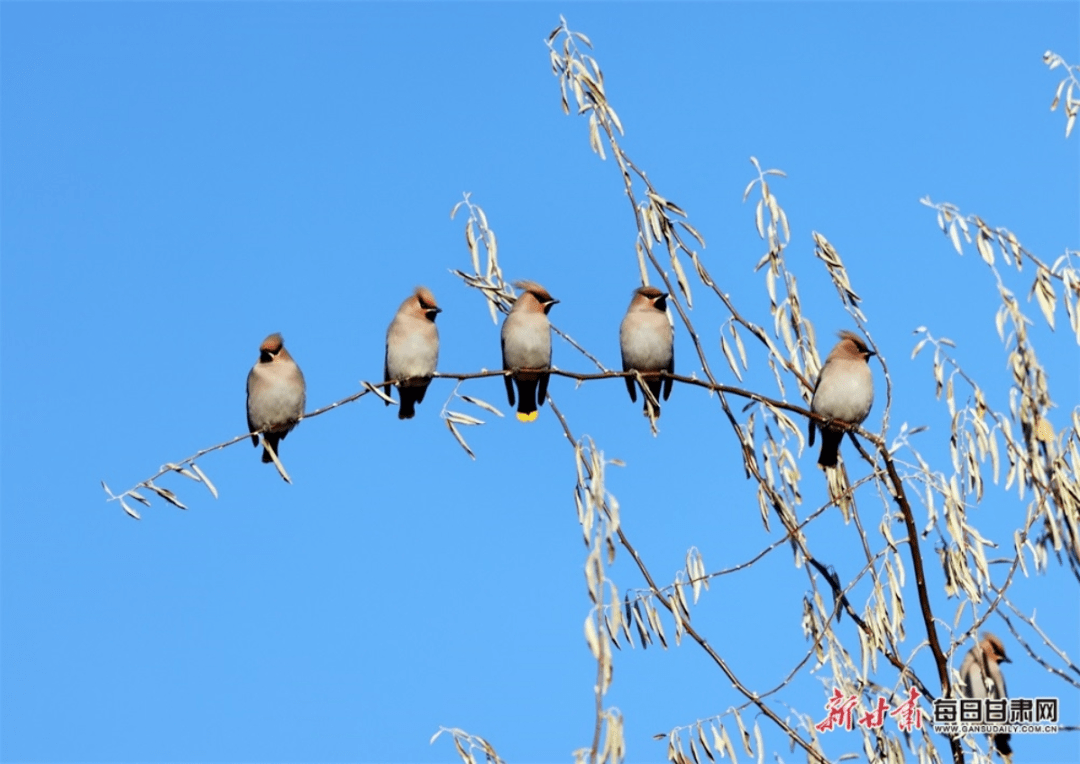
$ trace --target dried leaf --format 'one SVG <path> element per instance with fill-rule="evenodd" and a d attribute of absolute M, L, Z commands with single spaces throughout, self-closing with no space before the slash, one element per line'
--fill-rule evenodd
<path fill-rule="evenodd" d="M 678 256 L 673 253 L 671 259 L 676 275 L 678 285 L 686 297 L 688 307 L 692 309 L 692 296 L 689 283 Z"/>
<path fill-rule="evenodd" d="M 977 247 L 981 256 L 988 265 L 993 265 L 994 261 L 993 248 L 992 250 L 990 235 L 981 228 L 976 238 Z"/>
<path fill-rule="evenodd" d="M 1054 329 L 1054 312 L 1056 305 L 1056 295 L 1048 275 L 1045 270 L 1040 269 L 1039 274 L 1033 287 L 1036 297 L 1045 319 L 1052 330 Z"/>
<path fill-rule="evenodd" d="M 276 450 L 269 445 L 264 434 L 261 438 L 261 441 L 264 448 L 269 454 L 273 463 L 277 469 L 280 475 L 287 483 L 291 484 L 291 479 L 285 469 L 276 452 Z"/>
<path fill-rule="evenodd" d="M 125 495 L 134 499 L 138 501 L 146 506 L 151 506 L 150 501 L 133 489 L 126 492 Z"/>
<path fill-rule="evenodd" d="M 750 744 L 750 736 L 737 709 L 732 712 L 733 713 L 739 728 L 744 748 L 748 756 L 753 756 L 753 751 Z"/>
<path fill-rule="evenodd" d="M 698 740 L 705 753 L 710 760 L 711 761 L 715 761 L 715 757 L 711 751 L 708 743 L 705 737 L 703 728 L 700 722 L 697 725 Z"/>
<path fill-rule="evenodd" d="M 598 637 L 592 615 L 590 614 L 585 621 L 584 628 L 585 638 L 590 651 L 595 659 L 599 659 L 601 654 L 601 650 Z"/>
<path fill-rule="evenodd" d="M 186 510 L 187 508 L 184 504 L 183 505 L 171 490 L 160 487 L 152 483 L 143 483 L 142 485 L 158 494 L 161 497 L 178 508 Z"/>
<path fill-rule="evenodd" d="M 948 234 L 952 242 L 954 247 L 958 254 L 962 255 L 963 253 L 956 220 L 954 219 L 953 223 L 949 227 Z"/>
<path fill-rule="evenodd" d="M 488 403 L 472 396 L 464 395 L 458 396 L 464 401 L 482 408 L 500 417 L 504 417 L 504 415 L 499 409 Z"/>
<path fill-rule="evenodd" d="M 479 263 L 479 257 L 476 237 L 475 237 L 473 220 L 470 219 L 467 223 L 465 231 L 467 246 L 469 250 L 474 272 L 479 274 L 480 270 Z"/>
<path fill-rule="evenodd" d="M 706 245 L 703 238 L 696 229 L 689 224 L 683 221 L 678 221 L 678 225 L 684 228 L 699 244 L 704 249 Z"/>
<path fill-rule="evenodd" d="M 745 202 L 751 192 L 753 188 L 759 181 L 755 178 L 756 179 L 751 180 L 746 187 L 742 196 L 742 201 Z"/>
<path fill-rule="evenodd" d="M 122 507 L 128 515 L 137 520 L 140 520 L 141 518 L 140 514 L 136 510 L 131 507 L 124 501 L 123 497 L 119 497 L 119 501 Z"/>
<path fill-rule="evenodd" d="M 722 351 L 729 364 L 729 366 L 740 382 L 742 379 L 735 357 L 726 340 L 722 332 L 721 334 L 720 341 Z"/>
<path fill-rule="evenodd" d="M 447 426 L 458 442 L 471 458 L 475 461 L 476 457 L 474 453 L 457 430 L 453 423 L 449 419 L 445 419 Z"/>
<path fill-rule="evenodd" d="M 649 225 L 649 228 L 653 238 L 658 243 L 663 241 L 664 239 L 660 222 L 660 217 L 652 206 L 645 208 L 645 216 Z"/>
<path fill-rule="evenodd" d="M 361 382 L 363 388 L 374 394 L 386 402 L 392 404 L 396 405 L 396 401 L 381 390 L 381 389 L 366 381 Z"/>
<path fill-rule="evenodd" d="M 218 492 L 215 486 L 201 469 L 193 462 L 191 465 L 192 469 L 200 478 L 205 484 L 212 495 L 216 500 L 218 497 Z"/>
<path fill-rule="evenodd" d="M 172 470 L 179 473 L 192 480 L 197 482 L 201 482 L 201 480 L 197 475 L 190 471 L 179 465 L 170 463 L 167 466 Z"/>
<path fill-rule="evenodd" d="M 474 417 L 458 412 L 447 410 L 444 415 L 447 420 L 459 424 L 472 426 L 473 425 L 480 425 L 484 424 L 484 421 Z"/>
<path fill-rule="evenodd" d="M 598 154 L 602 160 L 606 158 L 604 148 L 601 139 L 599 131 L 597 118 L 595 112 L 589 116 L 589 134 L 590 146 L 594 152 Z"/>

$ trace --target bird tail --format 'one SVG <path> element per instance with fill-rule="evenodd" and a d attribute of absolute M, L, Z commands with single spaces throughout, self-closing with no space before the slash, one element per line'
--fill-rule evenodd
<path fill-rule="evenodd" d="M 1010 757 L 1012 753 L 1010 742 L 1011 734 L 998 734 L 993 737 L 994 746 L 1002 757 Z"/>
<path fill-rule="evenodd" d="M 821 449 L 818 464 L 823 468 L 837 467 L 838 459 L 838 452 L 841 441 L 843 437 L 843 432 L 823 428 L 821 431 L 822 439 Z"/>
<path fill-rule="evenodd" d="M 538 416 L 537 397 L 537 391 L 538 381 L 534 379 L 532 380 L 524 380 L 520 379 L 516 380 L 517 386 L 517 396 L 518 400 L 517 409 L 517 417 L 520 422 L 531 422 L 536 420 Z"/>
<path fill-rule="evenodd" d="M 426 387 L 410 387 L 402 386 L 399 388 L 400 400 L 400 405 L 398 415 L 398 419 L 412 419 L 415 415 L 415 404 L 422 401 Z"/>

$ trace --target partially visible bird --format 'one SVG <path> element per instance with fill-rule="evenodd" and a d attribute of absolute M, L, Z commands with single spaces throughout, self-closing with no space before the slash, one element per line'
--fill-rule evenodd
<path fill-rule="evenodd" d="M 869 414 L 873 401 L 873 377 L 867 361 L 874 353 L 860 336 L 850 331 L 841 331 L 837 334 L 841 339 L 831 351 L 820 371 L 815 391 L 811 403 L 811 410 L 829 419 L 855 425 L 864 421 Z M 822 442 L 818 463 L 822 468 L 835 467 L 837 463 L 839 446 L 845 432 L 821 424 Z M 816 422 L 811 419 L 809 423 L 809 445 L 814 446 Z"/>
<path fill-rule="evenodd" d="M 965 656 L 961 664 L 960 673 L 964 684 L 963 693 L 966 698 L 975 698 L 1005 699 L 1007 695 L 1004 677 L 999 663 L 1011 662 L 1000 639 L 991 633 L 984 632 L 981 639 Z M 1011 755 L 1010 734 L 1003 733 L 993 735 L 994 748 L 1004 757 Z"/>
<path fill-rule="evenodd" d="M 415 404 L 422 402 L 436 368 L 439 348 L 439 337 L 435 322 L 437 314 L 441 312 L 431 291 L 420 285 L 400 306 L 387 331 L 384 373 L 384 380 L 396 381 L 399 390 L 400 402 L 398 419 L 411 419 L 415 414 Z M 384 387 L 385 392 L 390 395 L 391 384 Z"/>
<path fill-rule="evenodd" d="M 247 380 L 247 417 L 249 432 L 262 431 L 267 444 L 278 454 L 279 443 L 296 425 L 304 412 L 306 388 L 302 372 L 285 347 L 281 333 L 275 333 L 268 336 L 260 346 L 260 357 L 249 373 Z M 264 447 L 262 463 L 272 462 L 269 452 Z M 259 443 L 259 436 L 252 434 L 253 444 L 257 447 Z"/>
<path fill-rule="evenodd" d="M 514 383 L 517 383 L 517 418 L 524 423 L 536 420 L 538 405 L 543 405 L 546 398 L 549 373 L 544 373 L 550 366 L 552 353 L 550 323 L 547 315 L 552 306 L 559 302 L 550 295 L 544 287 L 532 281 L 517 281 L 514 285 L 523 291 L 514 304 L 502 327 L 501 336 L 503 368 L 512 371 L 511 375 L 504 376 L 509 404 L 515 405 Z"/>
<path fill-rule="evenodd" d="M 667 309 L 666 301 L 668 294 L 652 286 L 645 286 L 635 290 L 620 328 L 620 342 L 623 371 L 638 370 L 657 404 L 654 414 L 659 419 L 661 392 L 663 387 L 663 399 L 667 400 L 671 392 L 673 381 L 671 377 L 662 378 L 657 372 L 664 371 L 674 374 L 673 328 Z M 625 381 L 632 402 L 636 402 L 637 383 L 634 377 L 626 377 Z M 643 408 L 645 415 L 649 416 L 649 401 L 646 395 Z"/>

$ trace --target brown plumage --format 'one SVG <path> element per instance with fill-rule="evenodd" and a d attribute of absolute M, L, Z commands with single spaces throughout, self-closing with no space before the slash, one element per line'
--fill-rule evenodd
<path fill-rule="evenodd" d="M 384 379 L 397 382 L 400 400 L 398 419 L 411 419 L 415 414 L 415 404 L 422 402 L 437 364 L 439 347 L 439 337 L 435 322 L 437 314 L 441 312 L 431 291 L 420 285 L 400 306 L 387 331 Z M 384 389 L 389 396 L 392 386 L 386 385 Z"/>
<path fill-rule="evenodd" d="M 838 333 L 840 340 L 831 351 L 821 369 L 811 404 L 811 410 L 831 420 L 857 425 L 864 421 L 869 414 L 873 401 L 873 377 L 867 361 L 874 353 L 860 336 L 850 331 L 842 331 Z M 839 446 L 845 432 L 822 424 L 822 443 L 818 463 L 822 468 L 836 467 Z M 816 423 L 812 418 L 809 423 L 809 445 L 814 446 Z"/>
<path fill-rule="evenodd" d="M 991 633 L 984 632 L 981 639 L 965 656 L 961 665 L 960 672 L 964 685 L 962 690 L 965 697 L 1000 699 L 1008 698 L 1004 677 L 1000 667 L 1001 663 L 1011 662 L 1000 639 Z M 1002 757 L 1011 756 L 1010 734 L 1005 733 L 993 735 L 993 745 Z"/>
<path fill-rule="evenodd" d="M 546 397 L 549 374 L 543 372 L 550 367 L 552 353 L 550 324 L 547 315 L 552 306 L 559 302 L 550 295 L 544 287 L 532 281 L 517 281 L 514 286 L 524 291 L 517 299 L 503 324 L 501 336 L 503 368 L 513 373 L 504 377 L 509 403 L 512 407 L 515 403 L 514 385 L 517 385 L 517 416 L 520 421 L 531 422 L 537 418 L 538 406 L 543 404 Z"/>
<path fill-rule="evenodd" d="M 673 381 L 670 377 L 662 378 L 657 372 L 665 371 L 674 374 L 673 329 L 667 310 L 666 301 L 668 294 L 652 286 L 644 286 L 635 291 L 620 327 L 620 345 L 623 371 L 638 371 L 657 404 L 654 414 L 658 419 L 660 415 L 659 401 L 663 390 L 663 400 L 667 400 L 671 392 Z M 631 400 L 636 403 L 637 381 L 632 377 L 626 377 L 625 381 Z M 642 410 L 647 417 L 649 413 L 649 401 L 646 395 Z"/>
<path fill-rule="evenodd" d="M 249 373 L 247 380 L 247 417 L 249 432 L 262 431 L 266 442 L 278 454 L 279 444 L 296 425 L 304 412 L 306 388 L 302 372 L 285 347 L 281 334 L 275 333 L 268 336 L 260 346 L 260 357 Z M 268 463 L 272 461 L 269 453 L 264 449 L 261 462 Z M 259 443 L 259 436 L 252 434 L 253 444 L 257 447 Z"/>

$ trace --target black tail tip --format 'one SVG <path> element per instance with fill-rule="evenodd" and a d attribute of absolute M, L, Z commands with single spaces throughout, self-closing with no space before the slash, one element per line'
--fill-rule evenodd
<path fill-rule="evenodd" d="M 994 747 L 1000 755 L 1004 757 L 1011 756 L 1013 752 L 1009 742 L 1011 735 L 1005 734 L 1001 734 L 994 737 Z"/>

